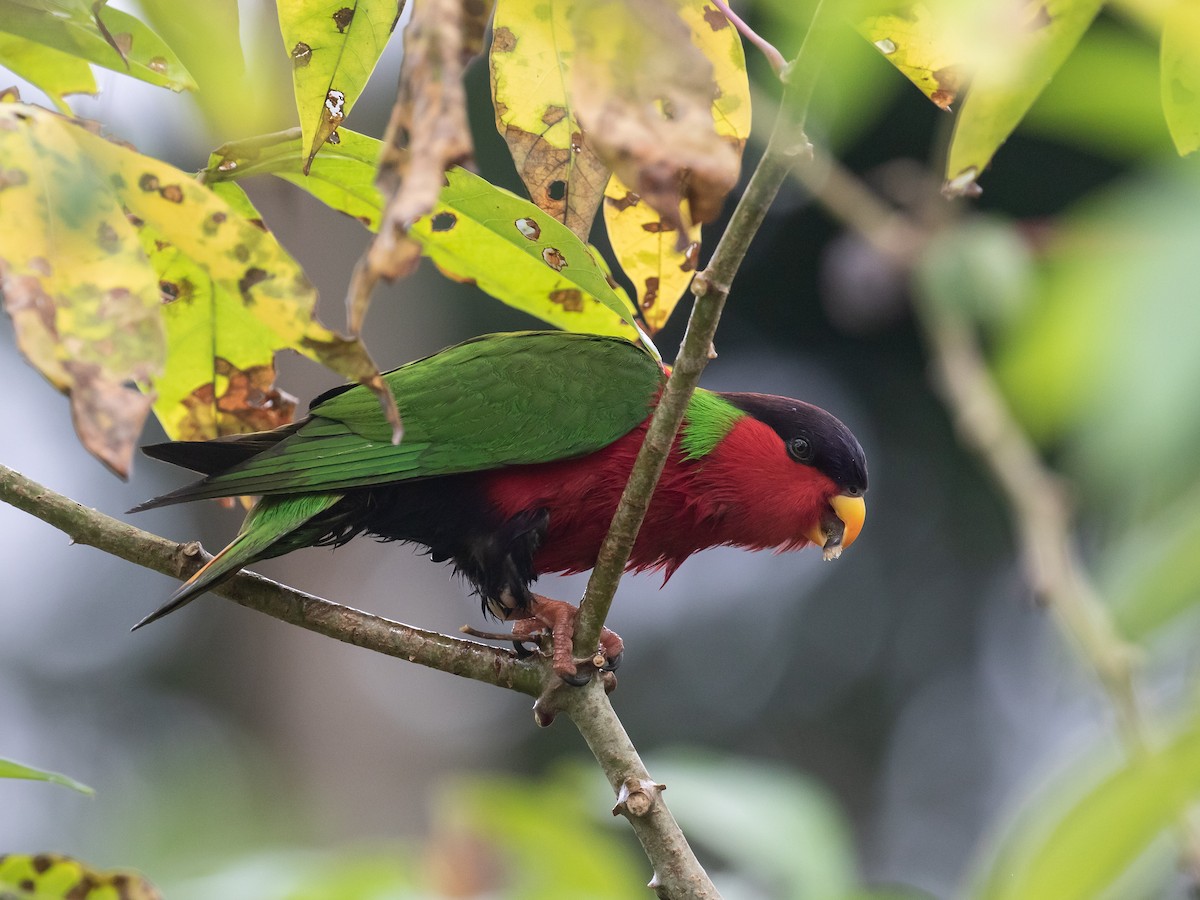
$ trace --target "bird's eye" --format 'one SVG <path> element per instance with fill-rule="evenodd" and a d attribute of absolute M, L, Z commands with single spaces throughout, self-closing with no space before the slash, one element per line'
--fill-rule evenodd
<path fill-rule="evenodd" d="M 788 454 L 796 460 L 803 463 L 807 463 L 811 461 L 813 454 L 812 446 L 809 440 L 803 437 L 796 437 L 789 440 L 787 444 Z"/>

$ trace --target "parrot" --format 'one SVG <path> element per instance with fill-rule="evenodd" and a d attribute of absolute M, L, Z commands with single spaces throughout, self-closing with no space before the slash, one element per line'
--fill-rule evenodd
<path fill-rule="evenodd" d="M 375 394 L 360 384 L 341 385 L 313 399 L 306 417 L 277 429 L 197 441 L 174 441 L 143 447 L 147 456 L 193 470 L 204 478 L 135 506 L 131 513 L 193 500 L 257 496 L 235 538 L 134 629 L 172 612 L 249 564 L 307 547 L 341 546 L 359 534 L 423 546 L 434 562 L 449 562 L 480 598 L 485 613 L 513 622 L 516 639 L 551 630 L 555 671 L 569 681 L 577 669 L 570 651 L 576 607 L 533 593 L 530 587 L 540 575 L 580 573 L 593 567 L 670 370 L 642 347 L 623 338 L 561 331 L 522 331 L 478 336 L 383 374 L 400 410 L 404 434 L 397 444 Z M 718 392 L 695 389 L 627 563 L 627 571 L 660 570 L 667 580 L 692 553 L 718 545 L 787 551 L 813 544 L 830 560 L 854 543 L 863 527 L 868 476 L 864 450 L 849 429 L 829 412 L 803 401 L 757 393 Z M 624 643 L 606 628 L 600 642 L 606 669 L 619 664 Z"/>

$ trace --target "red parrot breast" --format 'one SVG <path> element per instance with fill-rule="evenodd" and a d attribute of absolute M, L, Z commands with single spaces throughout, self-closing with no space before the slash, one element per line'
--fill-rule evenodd
<path fill-rule="evenodd" d="M 719 544 L 755 549 L 795 550 L 809 543 L 805 537 L 838 489 L 831 479 L 812 467 L 797 464 L 774 429 L 749 415 L 739 418 L 721 441 L 706 455 L 688 460 L 676 439 L 630 557 L 628 570 L 663 569 L 667 578 L 693 553 Z M 539 507 L 549 512 L 548 530 L 533 559 L 536 574 L 581 572 L 593 567 L 648 426 L 648 421 L 606 447 L 585 457 L 497 470 L 486 475 L 485 488 L 490 506 L 505 519 Z"/>

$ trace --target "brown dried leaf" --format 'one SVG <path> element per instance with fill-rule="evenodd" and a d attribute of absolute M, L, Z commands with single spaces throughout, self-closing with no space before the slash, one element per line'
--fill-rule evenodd
<path fill-rule="evenodd" d="M 710 222 L 718 215 L 725 196 L 736 185 L 739 163 L 737 150 L 718 136 L 713 117 L 713 65 L 691 41 L 690 30 L 669 0 L 595 0 L 575 7 L 571 25 L 578 50 L 571 76 L 571 94 L 591 145 L 620 178 L 662 216 L 663 224 L 676 230 L 681 250 L 688 241 L 679 202 L 688 200 L 693 222 Z"/>
<path fill-rule="evenodd" d="M 380 230 L 353 276 L 347 302 L 351 334 L 359 334 L 373 286 L 381 278 L 393 279 L 408 274 L 416 265 L 420 250 L 405 234 L 412 223 L 433 209 L 444 183 L 447 168 L 471 161 L 473 149 L 466 113 L 466 99 L 462 81 L 464 0 L 428 0 L 417 5 L 405 35 L 405 52 L 396 102 L 386 131 L 377 182 L 386 199 Z"/>
<path fill-rule="evenodd" d="M 463 0 L 463 43 L 461 56 L 464 67 L 476 57 L 482 53 L 487 26 L 491 18 L 495 0 Z"/>

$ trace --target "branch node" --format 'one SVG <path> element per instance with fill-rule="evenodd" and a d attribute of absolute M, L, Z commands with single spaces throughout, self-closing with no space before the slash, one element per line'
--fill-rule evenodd
<path fill-rule="evenodd" d="M 549 701 L 548 694 L 543 694 L 537 698 L 533 707 L 534 721 L 538 728 L 546 728 L 552 725 L 559 711 L 554 704 Z"/>
<path fill-rule="evenodd" d="M 637 817 L 644 817 L 654 809 L 660 794 L 667 787 L 663 784 L 659 784 L 649 780 L 639 780 L 630 776 L 622 783 L 618 792 L 617 801 L 612 810 L 612 816 L 623 815 Z"/>

